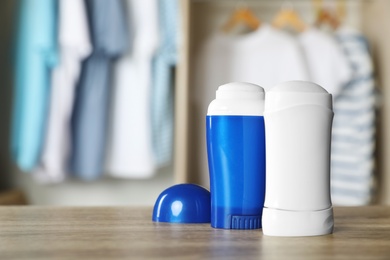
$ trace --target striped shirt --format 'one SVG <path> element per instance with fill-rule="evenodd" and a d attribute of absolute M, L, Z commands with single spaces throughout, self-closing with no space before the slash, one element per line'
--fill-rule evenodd
<path fill-rule="evenodd" d="M 332 200 L 334 205 L 347 205 L 351 206 L 364 205 L 370 203 L 372 197 L 374 185 L 374 176 L 375 162 L 374 158 L 375 142 L 375 107 L 376 101 L 375 94 L 375 82 L 373 78 L 373 64 L 370 55 L 365 37 L 358 32 L 354 30 L 346 28 L 340 28 L 336 35 L 348 59 L 353 72 L 352 80 L 344 86 L 340 93 L 334 100 L 334 114 L 332 137 L 331 178 L 331 189 Z"/>

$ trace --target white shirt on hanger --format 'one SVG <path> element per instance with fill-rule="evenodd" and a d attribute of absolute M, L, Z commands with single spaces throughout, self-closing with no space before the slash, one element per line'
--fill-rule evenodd
<path fill-rule="evenodd" d="M 308 80 L 309 76 L 307 71 L 305 59 L 296 38 L 267 24 L 263 24 L 254 32 L 240 36 L 232 36 L 223 34 L 219 32 L 209 38 L 195 54 L 195 74 L 193 78 L 194 86 L 197 90 L 191 92 L 190 98 L 194 108 L 190 125 L 197 128 L 192 135 L 192 139 L 197 140 L 197 145 L 194 144 L 191 152 L 195 162 L 194 167 L 194 171 L 199 172 L 206 183 L 208 178 L 205 132 L 205 117 L 208 105 L 214 98 L 216 89 L 221 85 L 230 82 L 236 81 L 247 82 L 257 84 L 267 90 L 274 85 L 284 81 L 295 80 Z"/>
<path fill-rule="evenodd" d="M 204 71 L 205 75 L 200 80 L 215 88 L 224 83 L 234 81 L 245 81 L 257 84 L 267 89 L 280 82 L 290 80 L 301 80 L 308 79 L 308 74 L 305 63 L 299 44 L 294 37 L 267 24 L 263 24 L 257 30 L 251 33 L 238 36 L 234 36 L 218 33 L 207 40 L 200 52 L 199 69 L 202 67 L 210 71 Z"/>
<path fill-rule="evenodd" d="M 53 70 L 52 75 L 50 106 L 47 123 L 46 137 L 39 165 L 34 172 L 34 176 L 39 182 L 47 183 L 60 182 L 65 178 L 68 171 L 68 161 L 70 150 L 70 122 L 73 105 L 75 88 L 79 77 L 82 60 L 86 58 L 91 52 L 92 48 L 89 36 L 88 22 L 84 2 L 77 0 L 59 0 L 59 22 L 58 35 L 60 59 L 60 64 Z"/>
<path fill-rule="evenodd" d="M 316 28 L 312 27 L 306 30 L 299 35 L 298 38 L 302 46 L 307 62 L 311 80 L 324 88 L 335 97 L 337 96 L 341 89 L 352 77 L 352 72 L 346 56 L 343 52 L 340 45 L 333 36 Z"/>
<path fill-rule="evenodd" d="M 114 91 L 112 99 L 111 113 L 111 122 L 108 139 L 108 150 L 106 164 L 106 169 L 109 175 L 116 177 L 127 178 L 147 178 L 153 175 L 155 171 L 155 164 L 152 146 L 151 121 L 151 100 L 150 96 L 151 86 L 151 66 L 153 56 L 158 46 L 159 40 L 158 17 L 157 0 L 127 0 L 130 27 L 133 28 L 133 42 L 131 51 L 119 60 L 114 69 Z"/>

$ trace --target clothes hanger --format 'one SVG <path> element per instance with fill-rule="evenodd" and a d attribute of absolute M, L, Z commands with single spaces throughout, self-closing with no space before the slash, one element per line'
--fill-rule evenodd
<path fill-rule="evenodd" d="M 235 9 L 231 15 L 227 22 L 222 28 L 225 33 L 226 33 L 230 32 L 233 28 L 239 24 L 243 24 L 247 26 L 248 28 L 252 30 L 256 30 L 261 24 L 261 22 L 247 5 L 241 2 Z"/>
<path fill-rule="evenodd" d="M 306 29 L 306 25 L 298 13 L 294 10 L 291 2 L 287 0 L 283 5 L 281 9 L 276 15 L 273 20 L 272 25 L 277 28 L 280 28 L 289 27 L 298 32 L 302 32 Z M 289 4 L 289 7 L 287 7 L 287 4 Z"/>
<path fill-rule="evenodd" d="M 322 9 L 317 13 L 317 17 L 315 23 L 315 24 L 317 27 L 321 27 L 323 25 L 328 24 L 333 30 L 337 29 L 340 23 L 340 22 L 337 16 L 330 10 L 326 9 Z"/>
<path fill-rule="evenodd" d="M 333 9 L 333 11 L 328 8 L 325 8 L 322 4 L 322 0 L 315 0 L 314 3 L 316 7 L 317 15 L 316 20 L 314 24 L 318 27 L 320 27 L 324 25 L 329 25 L 333 30 L 337 29 L 340 25 L 341 15 L 345 14 L 345 8 L 341 5 L 346 2 L 338 1 L 338 8 L 336 13 Z"/>
<path fill-rule="evenodd" d="M 339 20 L 340 24 L 339 26 L 343 23 L 347 14 L 346 1 L 347 0 L 337 0 L 337 13 Z"/>

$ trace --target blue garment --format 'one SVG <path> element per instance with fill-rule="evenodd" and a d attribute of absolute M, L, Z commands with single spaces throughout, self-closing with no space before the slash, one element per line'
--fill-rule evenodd
<path fill-rule="evenodd" d="M 177 62 L 178 18 L 178 4 L 177 0 L 159 0 L 159 14 L 161 37 L 161 41 L 160 46 L 153 61 L 152 103 L 152 119 L 153 147 L 155 155 L 156 163 L 159 166 L 169 163 L 172 157 L 173 139 L 173 104 L 174 100 L 173 95 L 173 69 Z"/>
<path fill-rule="evenodd" d="M 332 196 L 333 203 L 337 205 L 346 205 L 350 206 L 365 205 L 371 202 L 374 179 L 374 173 L 375 161 L 374 157 L 375 139 L 375 106 L 376 102 L 375 83 L 373 77 L 373 66 L 365 37 L 358 32 L 350 29 L 342 28 L 337 34 L 340 43 L 351 65 L 353 72 L 352 80 L 344 87 L 334 101 L 334 116 L 332 134 L 331 180 Z"/>
<path fill-rule="evenodd" d="M 57 37 L 57 18 L 58 8 L 56 0 L 21 0 L 20 5 L 19 24 L 16 54 L 15 83 L 13 117 L 11 150 L 15 161 L 20 168 L 25 171 L 30 171 L 37 165 L 42 147 L 48 108 L 50 85 L 50 71 L 58 62 Z"/>
<path fill-rule="evenodd" d="M 86 5 L 87 9 L 92 41 L 94 50 L 90 57 L 83 64 L 79 83 L 77 87 L 75 105 L 72 120 L 72 130 L 73 138 L 72 142 L 71 169 L 74 174 L 84 180 L 91 180 L 100 176 L 103 170 L 106 133 L 108 104 L 110 95 L 111 69 L 113 60 L 126 51 L 128 43 L 127 21 L 126 21 L 124 4 L 122 0 L 86 0 Z"/>

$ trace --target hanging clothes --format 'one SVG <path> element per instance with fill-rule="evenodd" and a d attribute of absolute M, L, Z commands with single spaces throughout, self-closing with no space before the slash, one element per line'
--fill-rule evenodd
<path fill-rule="evenodd" d="M 337 30 L 337 37 L 341 45 L 353 71 L 352 80 L 344 86 L 334 103 L 334 114 L 332 140 L 331 175 L 332 200 L 335 205 L 344 205 L 355 206 L 368 204 L 371 200 L 374 181 L 374 173 L 375 161 L 374 157 L 375 141 L 375 111 L 376 99 L 373 64 L 370 55 L 367 42 L 364 36 L 356 30 L 344 27 Z"/>
<path fill-rule="evenodd" d="M 38 181 L 45 183 L 59 182 L 65 179 L 68 168 L 68 161 L 70 153 L 70 144 L 71 140 L 70 133 L 70 121 L 74 98 L 74 92 L 79 76 L 82 60 L 86 58 L 90 53 L 92 49 L 89 37 L 89 32 L 85 7 L 84 2 L 79 0 L 59 0 L 59 20 L 58 39 L 60 62 L 58 66 L 54 69 L 52 74 L 50 106 L 47 125 L 46 137 L 39 165 L 34 175 Z"/>
<path fill-rule="evenodd" d="M 335 97 L 337 96 L 344 85 L 351 80 L 352 72 L 350 65 L 342 50 L 340 45 L 333 36 L 316 28 L 312 27 L 307 29 L 298 36 L 299 41 L 302 47 L 306 59 L 311 80 L 324 88 Z"/>
<path fill-rule="evenodd" d="M 86 0 L 86 4 L 93 47 L 93 51 L 91 55 L 87 60 L 83 62 L 82 71 L 77 89 L 75 104 L 72 120 L 72 134 L 73 138 L 71 162 L 71 171 L 80 178 L 86 180 L 91 180 L 100 176 L 103 171 L 103 165 L 105 153 L 105 147 L 108 103 L 110 94 L 111 74 L 112 61 L 126 51 L 128 43 L 128 32 L 124 4 L 121 0 Z"/>
<path fill-rule="evenodd" d="M 163 166 L 169 164 L 172 158 L 173 142 L 173 104 L 174 100 L 173 95 L 173 69 L 177 62 L 177 48 L 179 24 L 178 23 L 178 15 L 179 13 L 177 0 L 160 0 L 158 5 L 159 11 L 159 21 L 161 36 L 160 45 L 153 62 L 152 100 L 152 127 L 153 147 L 157 166 Z"/>
<path fill-rule="evenodd" d="M 204 180 L 208 179 L 208 175 L 205 134 L 205 117 L 208 105 L 214 98 L 215 92 L 218 87 L 223 84 L 236 81 L 247 82 L 258 84 L 266 90 L 280 82 L 291 80 L 309 80 L 309 76 L 303 54 L 299 44 L 296 38 L 267 24 L 263 24 L 254 32 L 240 36 L 232 36 L 219 33 L 214 35 L 208 39 L 195 55 L 197 59 L 195 63 L 195 70 L 197 73 L 194 77 L 194 86 L 200 90 L 193 93 L 190 97 L 192 111 L 190 124 L 197 129 L 191 135 L 192 139 L 197 140 L 191 151 L 194 153 L 194 172 L 200 173 Z M 201 167 L 196 170 L 195 167 Z"/>
<path fill-rule="evenodd" d="M 12 139 L 11 149 L 14 159 L 19 167 L 25 171 L 30 171 L 37 165 L 41 152 L 45 130 L 49 99 L 50 87 L 50 71 L 58 64 L 57 35 L 57 1 L 53 0 L 20 0 L 19 28 L 18 32 L 15 75 L 14 107 L 13 112 Z"/>
<path fill-rule="evenodd" d="M 112 101 L 112 109 L 111 114 L 112 122 L 108 140 L 107 165 L 106 163 L 107 172 L 114 177 L 131 178 L 147 178 L 153 175 L 155 169 L 155 165 L 152 144 L 151 113 L 151 97 L 152 59 L 159 44 L 158 11 L 158 5 L 157 0 L 127 0 L 127 12 L 132 19 L 129 19 L 129 27 L 133 27 L 133 48 L 123 57 L 119 60 L 115 66 L 114 73 L 114 91 Z"/>
<path fill-rule="evenodd" d="M 195 55 L 196 59 L 196 71 L 200 71 L 194 77 L 195 85 L 203 91 L 197 91 L 191 98 L 198 104 L 202 104 L 199 112 L 203 115 L 206 114 L 208 104 L 213 100 L 217 87 L 228 82 L 240 81 L 257 84 L 267 90 L 274 85 L 281 82 L 291 80 L 309 80 L 309 76 L 302 50 L 299 43 L 296 38 L 267 24 L 263 24 L 260 28 L 251 33 L 240 36 L 234 36 L 218 33 L 209 38 L 201 47 Z M 197 97 L 197 93 L 202 94 Z"/>

